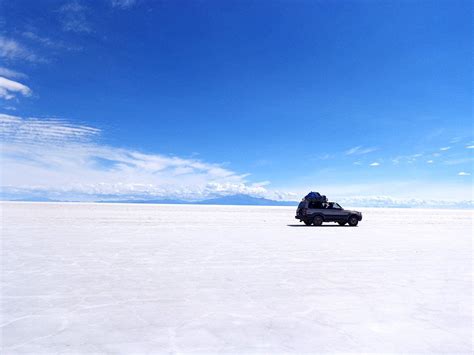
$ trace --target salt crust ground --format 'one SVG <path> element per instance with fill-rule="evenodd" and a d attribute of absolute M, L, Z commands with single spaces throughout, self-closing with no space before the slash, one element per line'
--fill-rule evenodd
<path fill-rule="evenodd" d="M 472 211 L 445 210 L 363 209 L 364 218 L 359 227 L 302 227 L 294 219 L 294 208 L 271 207 L 11 203 L 2 203 L 1 264 L 1 354 L 80 353 L 103 353 L 246 352 L 250 353 L 301 352 L 351 352 L 470 353 L 472 349 Z"/>

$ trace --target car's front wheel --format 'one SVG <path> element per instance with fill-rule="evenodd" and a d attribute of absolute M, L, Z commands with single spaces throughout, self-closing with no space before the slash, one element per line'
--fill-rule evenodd
<path fill-rule="evenodd" d="M 323 221 L 323 218 L 320 216 L 315 216 L 313 220 L 313 224 L 316 226 L 321 226 Z"/>
<path fill-rule="evenodd" d="M 357 226 L 358 222 L 358 218 L 355 216 L 351 216 L 348 221 L 349 225 L 352 226 Z"/>

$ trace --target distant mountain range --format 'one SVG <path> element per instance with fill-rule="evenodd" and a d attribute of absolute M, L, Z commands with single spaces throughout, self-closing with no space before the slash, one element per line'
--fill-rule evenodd
<path fill-rule="evenodd" d="M 241 194 L 226 196 L 216 198 L 197 201 L 176 200 L 172 199 L 154 200 L 102 200 L 96 202 L 105 203 L 125 203 L 148 204 L 186 204 L 209 205 L 240 205 L 263 206 L 296 206 L 298 203 L 294 201 L 279 201 L 262 198 Z"/>
<path fill-rule="evenodd" d="M 6 198 L 2 196 L 0 200 L 4 201 L 23 202 L 65 202 L 67 201 L 63 201 L 51 199 L 44 197 L 35 197 L 15 198 Z"/>

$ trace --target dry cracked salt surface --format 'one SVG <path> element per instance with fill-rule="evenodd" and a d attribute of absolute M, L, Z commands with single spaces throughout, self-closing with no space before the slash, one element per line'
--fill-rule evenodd
<path fill-rule="evenodd" d="M 361 209 L 365 217 L 358 227 L 304 227 L 294 220 L 294 207 L 272 207 L 50 203 L 2 203 L 1 256 L 1 322 L 0 354 L 180 353 L 193 352 L 218 353 L 334 352 L 421 353 L 472 353 L 472 242 L 473 210 Z"/>

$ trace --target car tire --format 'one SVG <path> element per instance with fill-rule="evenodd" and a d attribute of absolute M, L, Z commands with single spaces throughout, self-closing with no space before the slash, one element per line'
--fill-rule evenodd
<path fill-rule="evenodd" d="M 304 221 L 304 224 L 307 226 L 309 226 L 313 223 L 310 221 Z"/>
<path fill-rule="evenodd" d="M 345 222 L 338 222 L 338 224 L 341 226 L 343 226 L 347 223 Z"/>
<path fill-rule="evenodd" d="M 358 218 L 355 216 L 350 216 L 348 222 L 350 226 L 357 226 L 358 222 Z"/>
<path fill-rule="evenodd" d="M 321 226 L 323 221 L 323 218 L 320 216 L 315 216 L 313 220 L 313 224 L 316 226 Z"/>

